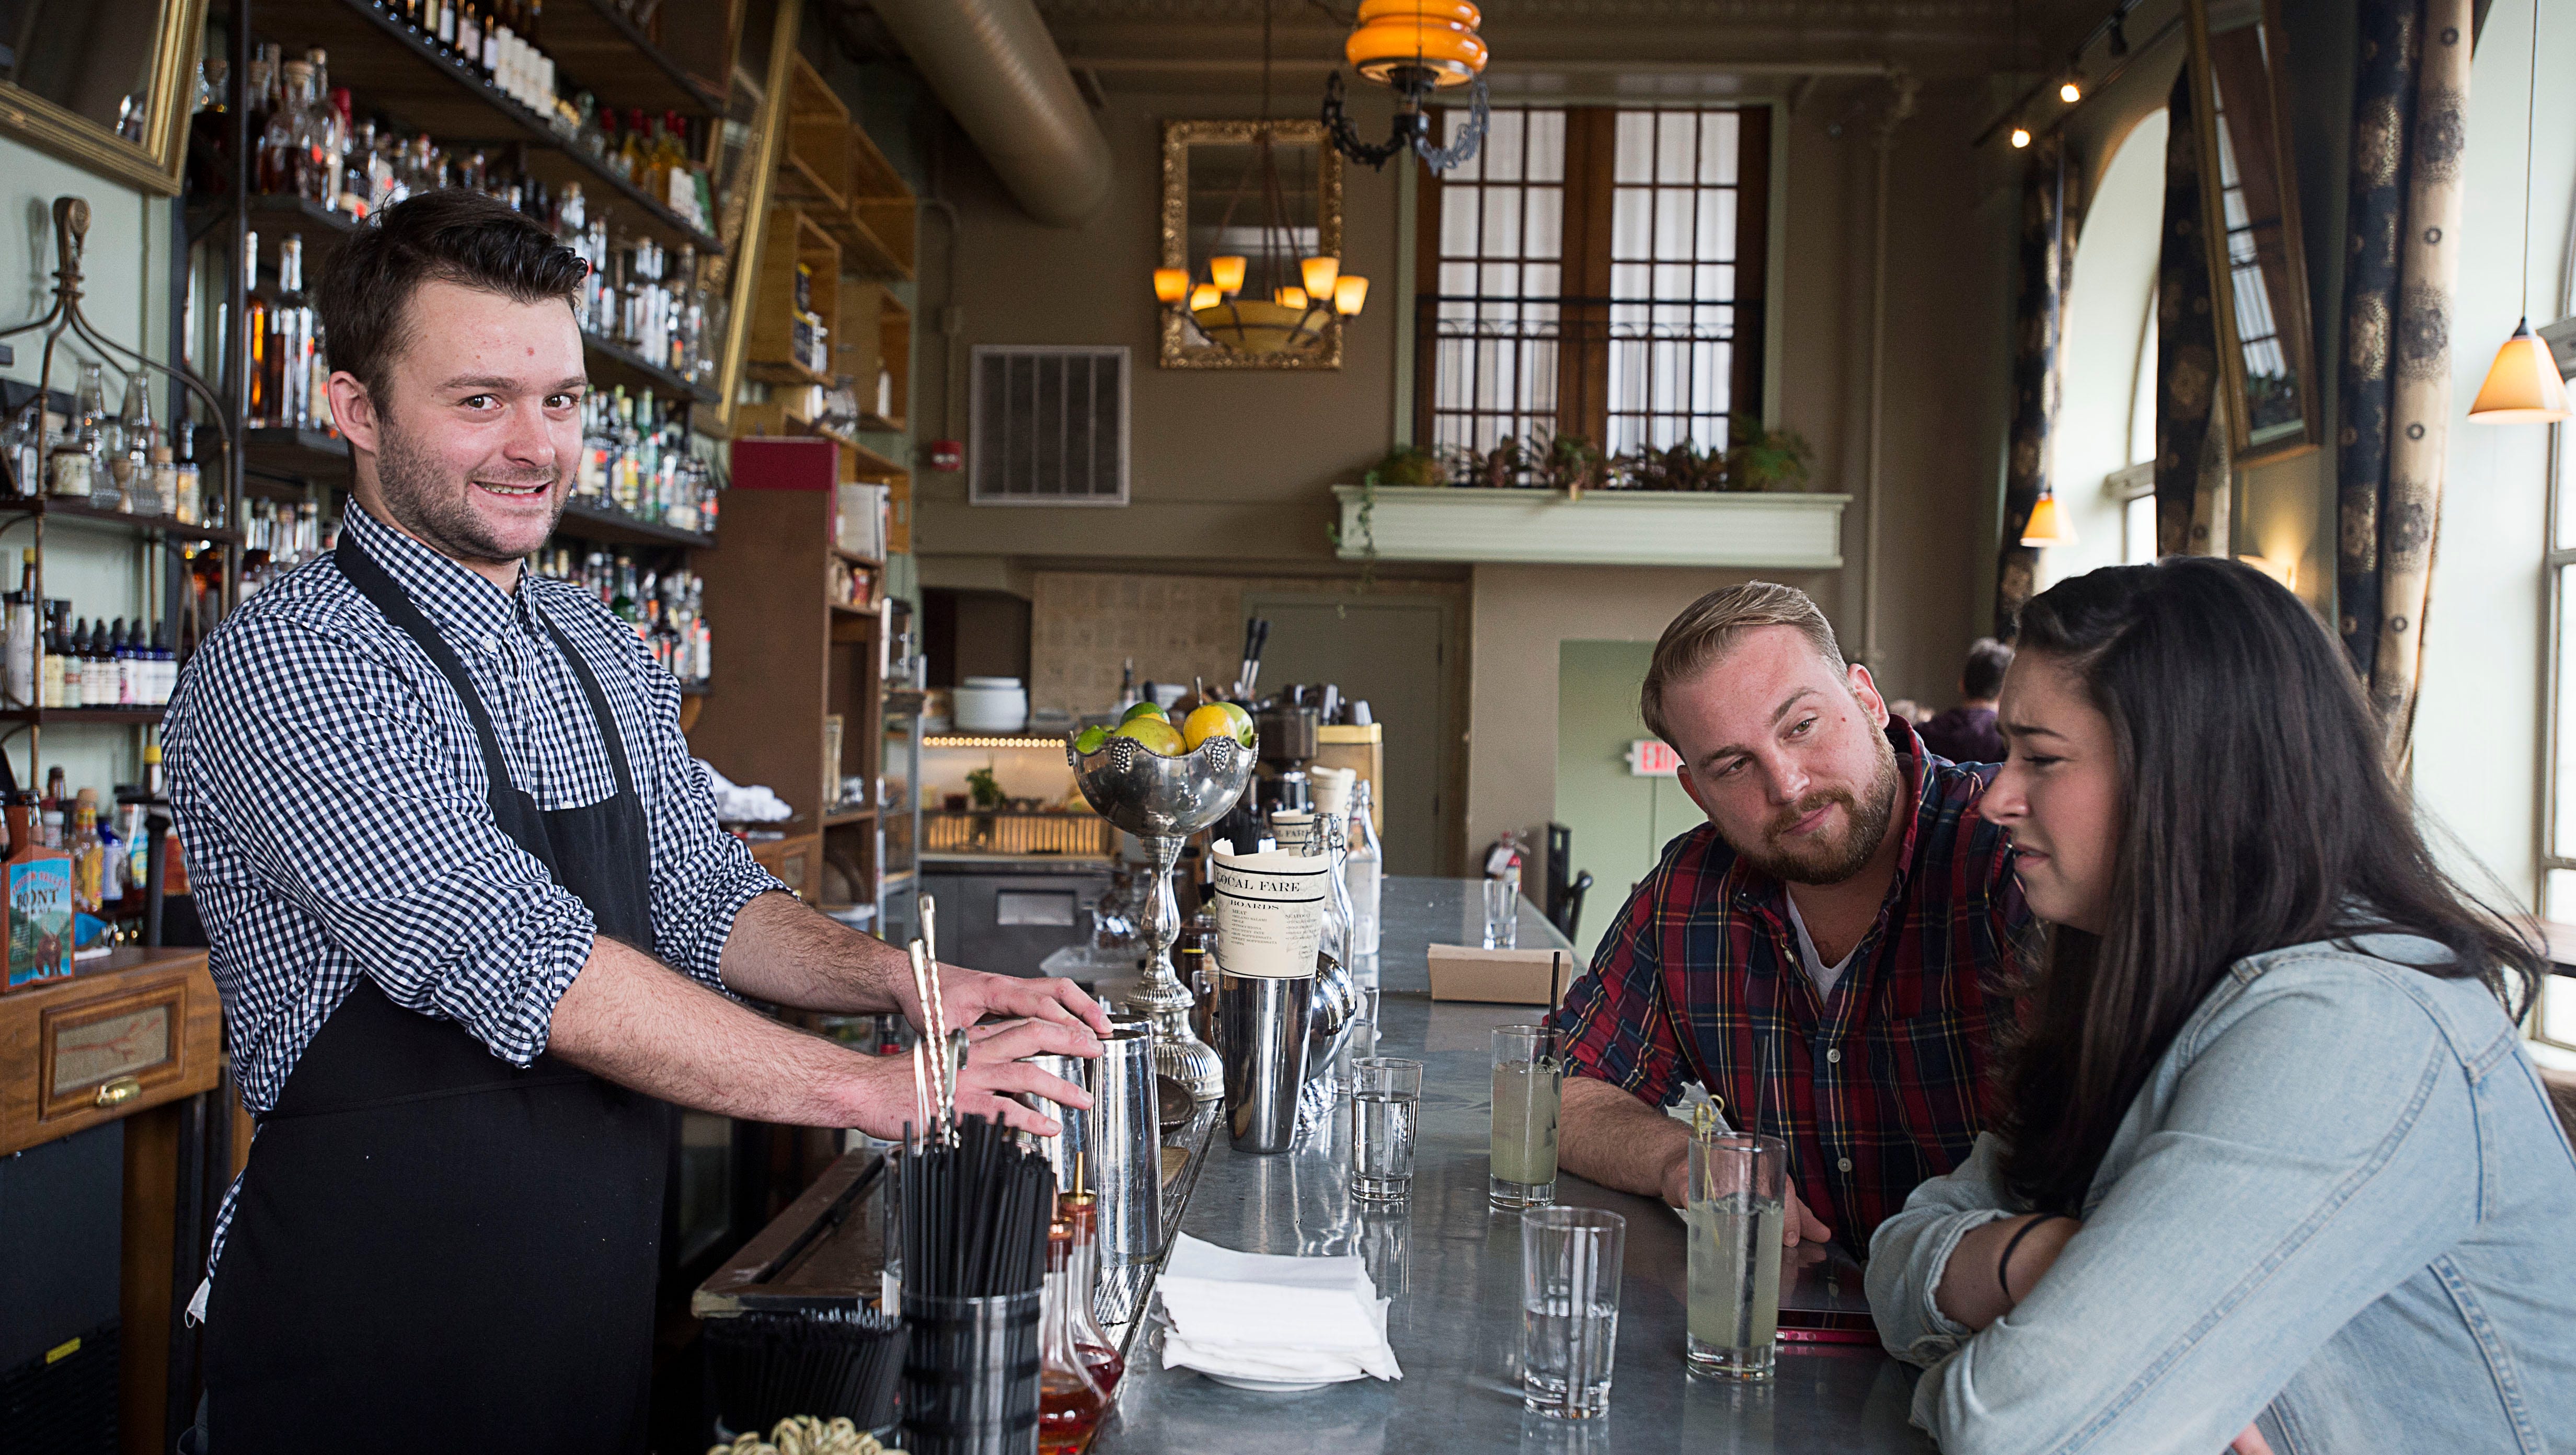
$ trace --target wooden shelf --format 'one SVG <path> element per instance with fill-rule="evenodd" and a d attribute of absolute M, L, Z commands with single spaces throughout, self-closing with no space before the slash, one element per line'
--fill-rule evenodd
<path fill-rule="evenodd" d="M 871 246 L 859 250 L 863 255 L 850 260 L 852 270 L 906 280 L 914 278 L 918 202 L 908 185 L 863 130 L 854 128 L 851 134 L 847 216 L 853 235 L 865 235 Z"/>
<path fill-rule="evenodd" d="M 855 606 L 836 601 L 827 601 L 827 605 L 833 613 L 850 617 L 872 620 L 878 615 L 874 608 Z"/>
<path fill-rule="evenodd" d="M 898 478 L 909 479 L 909 470 L 858 442 L 856 438 L 846 432 L 822 426 L 814 426 L 807 431 L 817 437 L 828 439 L 839 445 L 850 456 L 859 480 L 876 483 Z"/>
<path fill-rule="evenodd" d="M 72 724 L 147 725 L 160 722 L 165 710 L 157 706 L 114 707 L 46 708 L 23 708 L 0 711 L 0 721 L 32 724 L 38 726 Z"/>
<path fill-rule="evenodd" d="M 673 546 L 702 550 L 715 549 L 716 539 L 713 535 L 683 530 L 636 517 L 614 509 L 573 502 L 566 505 L 555 534 L 604 543 Z"/>
<path fill-rule="evenodd" d="M 625 384 L 656 393 L 670 395 L 698 404 L 712 405 L 720 401 L 716 390 L 692 382 L 652 362 L 627 347 L 584 332 L 584 350 L 593 365 L 606 365 L 592 368 L 593 384 Z"/>
<path fill-rule="evenodd" d="M 171 517 L 117 511 L 59 498 L 40 496 L 29 498 L 0 500 L 0 515 L 41 516 L 85 529 L 110 531 L 148 537 L 161 536 L 241 545 L 244 537 L 237 531 L 180 521 Z"/>
<path fill-rule="evenodd" d="M 640 223 L 667 247 L 693 246 L 703 253 L 722 254 L 722 241 L 685 220 L 584 149 L 550 120 L 509 97 L 472 69 L 423 42 L 411 29 L 367 0 L 263 0 L 259 27 L 266 34 L 329 50 L 333 80 L 404 123 L 441 139 L 532 143 L 529 168 L 547 181 L 579 180 L 610 195 L 624 223 Z M 615 76 L 590 77 L 593 94 L 608 98 L 615 89 Z M 666 69 L 638 58 L 628 68 L 627 80 Z M 558 7 L 568 14 L 587 0 L 567 0 Z M 550 51 L 557 20 L 550 15 L 546 28 Z M 564 76 L 564 90 L 578 89 Z"/>
<path fill-rule="evenodd" d="M 877 817 L 877 810 L 871 806 L 832 811 L 824 814 L 821 821 L 824 828 L 830 828 L 872 821 Z"/>
<path fill-rule="evenodd" d="M 808 211 L 790 205 L 770 210 L 753 304 L 744 366 L 750 377 L 764 382 L 832 387 L 833 376 L 810 369 L 797 356 L 794 345 L 797 272 L 801 264 L 807 273 L 809 308 L 829 329 L 838 327 L 842 249 Z"/>
<path fill-rule="evenodd" d="M 746 376 L 759 382 L 797 386 L 811 385 L 828 389 L 838 382 L 831 376 L 818 373 L 799 364 L 786 361 L 755 361 L 746 361 L 744 367 Z"/>
<path fill-rule="evenodd" d="M 602 102 L 624 109 L 641 108 L 654 113 L 673 110 L 696 115 L 721 114 L 723 101 L 629 21 L 617 14 L 609 0 L 561 0 L 544 18 L 542 46 L 561 71 L 576 75 Z"/>
<path fill-rule="evenodd" d="M 833 545 L 829 549 L 834 557 L 849 564 L 880 570 L 884 569 L 885 563 L 882 559 L 869 556 Z"/>

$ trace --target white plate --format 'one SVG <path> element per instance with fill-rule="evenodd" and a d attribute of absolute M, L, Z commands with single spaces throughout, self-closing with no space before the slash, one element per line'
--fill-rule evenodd
<path fill-rule="evenodd" d="M 1220 1374 L 1199 1370 L 1203 1377 L 1224 1385 L 1252 1392 L 1282 1394 L 1306 1392 L 1347 1380 L 1296 1380 Z M 1351 1378 L 1356 1379 L 1365 1376 L 1354 1374 Z"/>

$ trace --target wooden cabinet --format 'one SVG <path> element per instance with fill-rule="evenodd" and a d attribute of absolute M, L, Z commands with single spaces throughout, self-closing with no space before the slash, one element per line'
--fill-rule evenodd
<path fill-rule="evenodd" d="M 878 904 L 882 858 L 874 796 L 881 768 L 883 643 L 879 610 L 843 603 L 830 592 L 836 566 L 876 577 L 884 562 L 844 550 L 837 544 L 838 486 L 848 467 L 841 445 L 826 439 L 737 439 L 724 521 L 725 548 L 698 557 L 711 602 L 733 647 L 717 657 L 715 682 L 691 736 L 693 749 L 735 782 L 769 785 L 795 812 L 783 844 L 797 844 L 796 835 L 820 835 L 803 896 L 824 909 Z M 861 790 L 844 800 L 841 786 L 854 778 Z M 829 718 L 840 719 L 837 737 L 825 730 Z"/>
<path fill-rule="evenodd" d="M 799 896 L 811 901 L 819 895 L 821 875 L 822 836 L 817 832 L 774 840 L 756 841 L 750 845 L 753 858 Z"/>
<path fill-rule="evenodd" d="M 122 949 L 66 981 L 0 996 L 0 1156 L 214 1088 L 221 1072 L 220 1001 L 208 972 L 206 951 Z"/>

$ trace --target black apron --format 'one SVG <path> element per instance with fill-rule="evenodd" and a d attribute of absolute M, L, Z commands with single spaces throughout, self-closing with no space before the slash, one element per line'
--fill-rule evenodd
<path fill-rule="evenodd" d="M 288 1455 L 302 1451 L 455 1452 L 504 1449 L 639 1455 L 644 1449 L 655 1288 L 669 1140 L 667 1105 L 542 1054 L 528 1070 L 514 1069 L 458 1024 L 399 1008 L 365 977 L 333 1013 L 297 1061 L 252 1146 L 206 1316 L 206 1431 L 219 1455 Z M 641 948 L 653 945 L 646 822 L 615 718 L 590 668 L 551 621 L 545 627 L 581 682 L 615 773 L 615 796 L 586 808 L 544 811 L 510 779 L 488 714 L 455 654 L 401 588 L 343 531 L 334 556 L 343 573 L 450 679 L 472 719 L 488 775 L 496 824 L 592 910 L 599 933 Z"/>

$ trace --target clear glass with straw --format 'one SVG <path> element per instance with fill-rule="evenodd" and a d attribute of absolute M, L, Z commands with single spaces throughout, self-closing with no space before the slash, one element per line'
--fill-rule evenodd
<path fill-rule="evenodd" d="M 1553 1203 L 1557 1173 L 1558 1126 L 1563 1068 L 1550 1031 L 1544 1024 L 1503 1026 L 1493 1030 L 1490 1140 L 1489 1201 L 1499 1208 L 1526 1208 Z"/>
<path fill-rule="evenodd" d="M 1687 1273 L 1687 1363 L 1693 1373 L 1747 1381 L 1767 1380 L 1772 1377 L 1778 1314 L 1785 1212 L 1786 1146 L 1780 1139 L 1731 1130 L 1711 1105 L 1696 1109 L 1686 1171 Z"/>

